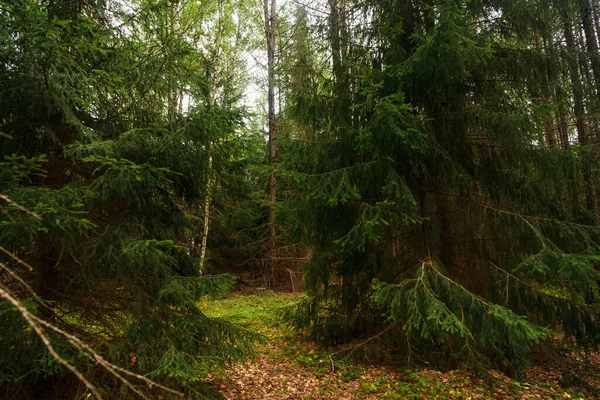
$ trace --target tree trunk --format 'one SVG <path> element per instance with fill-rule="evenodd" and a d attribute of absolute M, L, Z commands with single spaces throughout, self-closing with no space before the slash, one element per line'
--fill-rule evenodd
<path fill-rule="evenodd" d="M 268 182 L 268 195 L 269 209 L 268 213 L 269 235 L 268 251 L 271 258 L 275 255 L 277 231 L 275 224 L 275 204 L 277 200 L 277 194 L 275 170 L 277 166 L 276 157 L 276 125 L 275 102 L 275 33 L 276 11 L 276 0 L 264 0 L 263 6 L 264 6 L 265 31 L 267 47 L 268 99 L 268 135 L 269 163 L 271 170 Z M 274 260 L 271 260 L 271 270 L 272 278 L 275 276 L 276 268 Z"/>
<path fill-rule="evenodd" d="M 549 149 L 555 150 L 557 147 L 557 142 L 555 130 L 554 120 L 552 113 L 547 117 L 546 121 L 544 133 L 546 143 Z M 552 90 L 549 88 L 545 88 L 540 95 L 540 101 L 546 104 L 551 104 L 552 102 L 551 96 Z M 541 54 L 543 53 L 543 48 L 542 41 L 538 32 L 536 32 L 534 37 L 536 50 Z M 549 40 L 545 40 L 544 42 L 548 51 L 553 54 L 551 38 Z M 551 82 L 552 78 L 548 75 L 548 82 Z M 536 93 L 534 96 L 538 94 Z"/>
<path fill-rule="evenodd" d="M 593 15 L 594 25 L 596 33 L 596 37 L 597 41 L 600 40 L 600 3 L 596 1 L 593 3 L 593 11 L 592 9 Z"/>
<path fill-rule="evenodd" d="M 170 76 L 169 79 L 169 91 L 167 103 L 167 110 L 168 120 L 170 123 L 174 122 L 177 116 L 178 108 L 179 93 L 178 88 L 178 83 L 176 77 Z M 180 19 L 178 13 L 178 2 L 177 0 L 173 2 L 171 12 L 170 28 L 171 32 L 170 33 L 172 37 L 176 37 L 180 28 Z"/>
<path fill-rule="evenodd" d="M 555 130 L 554 118 L 551 116 L 549 116 L 546 122 L 545 134 L 548 147 L 553 150 L 558 149 Z"/>
<path fill-rule="evenodd" d="M 583 95 L 577 61 L 570 59 L 570 77 L 573 93 L 574 112 L 576 119 L 576 128 L 578 136 L 579 145 L 584 146 L 588 144 L 588 138 L 584 120 L 585 114 L 583 99 Z M 595 192 L 591 176 L 591 168 L 586 156 L 584 156 L 582 171 L 586 192 L 586 208 L 596 216 L 596 203 Z M 576 54 L 577 49 L 575 45 L 573 34 L 571 26 L 566 18 L 564 18 L 564 30 L 565 40 L 568 48 L 572 54 Z"/>
<path fill-rule="evenodd" d="M 438 188 L 435 194 L 435 199 L 437 212 L 440 223 L 440 229 L 439 233 L 440 247 L 439 254 L 440 260 L 445 267 L 450 270 L 454 265 L 454 245 L 452 235 L 452 228 L 449 209 L 450 209 L 450 200 L 448 196 L 442 193 L 440 193 Z"/>
<path fill-rule="evenodd" d="M 596 91 L 600 96 L 600 63 L 598 51 L 598 44 L 594 30 L 592 8 L 588 0 L 579 0 L 579 5 L 581 13 L 581 18 L 583 30 L 585 37 L 586 47 L 590 57 L 592 70 L 596 87 Z"/>
<path fill-rule="evenodd" d="M 340 31 L 339 10 L 337 0 L 329 0 L 330 10 L 330 36 L 332 55 L 333 71 L 336 79 L 336 83 L 342 84 L 343 72 L 341 46 Z"/>
<path fill-rule="evenodd" d="M 209 154 L 207 167 L 208 171 L 208 176 L 206 188 L 206 194 L 204 203 L 202 237 L 200 253 L 200 262 L 199 267 L 201 275 L 204 271 L 207 246 L 210 223 L 210 208 L 212 187 L 214 183 L 213 172 L 213 163 L 212 152 L 214 147 L 213 143 L 210 143 L 207 150 Z M 216 101 L 216 96 L 214 88 L 213 80 L 217 73 L 220 61 L 222 40 L 224 32 L 224 27 L 222 1 L 219 1 L 219 28 L 216 41 L 215 53 L 212 60 L 208 61 L 207 76 L 207 83 L 209 87 L 207 94 L 208 104 L 209 108 L 214 106 Z"/>
<path fill-rule="evenodd" d="M 204 211 L 203 227 L 202 242 L 200 256 L 200 273 L 202 274 L 204 270 L 205 261 L 207 246 L 207 242 L 209 230 L 210 220 L 210 201 L 211 203 L 210 193 L 212 186 L 212 155 L 210 155 L 208 162 L 208 172 L 209 176 L 207 186 L 207 193 L 205 198 Z M 210 150 L 212 150 L 212 146 L 210 146 Z"/>
<path fill-rule="evenodd" d="M 557 87 L 555 94 L 555 97 L 558 104 L 557 115 L 557 127 L 560 141 L 561 149 L 565 150 L 569 150 L 570 146 L 568 128 L 568 124 L 567 120 L 565 107 L 564 102 L 564 95 L 561 88 Z"/>
<path fill-rule="evenodd" d="M 68 168 L 70 163 L 63 154 L 63 147 L 73 142 L 75 134 L 73 128 L 63 121 L 61 116 L 57 116 L 57 121 L 50 124 L 56 141 L 49 137 L 44 140 L 44 151 L 48 153 L 49 157 L 49 161 L 46 166 L 46 172 L 41 179 L 40 186 L 48 188 L 52 190 L 57 190 L 68 184 L 69 180 Z M 55 269 L 59 260 L 61 251 L 53 242 L 51 234 L 45 233 L 39 233 L 36 238 L 35 243 L 36 247 L 35 258 L 33 262 L 35 269 L 35 274 L 34 291 L 42 298 L 47 299 L 51 299 L 51 290 L 57 283 L 53 280 L 56 276 Z M 48 309 L 42 307 L 40 310 L 42 316 L 46 318 L 50 318 L 51 314 Z"/>

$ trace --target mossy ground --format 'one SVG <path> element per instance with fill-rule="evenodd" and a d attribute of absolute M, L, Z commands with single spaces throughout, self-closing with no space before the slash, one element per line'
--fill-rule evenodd
<path fill-rule="evenodd" d="M 411 370 L 399 369 L 392 364 L 376 367 L 338 356 L 337 349 L 323 349 L 303 335 L 293 330 L 283 322 L 281 315 L 284 309 L 299 299 L 301 295 L 279 293 L 263 290 L 255 290 L 248 293 L 235 293 L 220 299 L 202 301 L 200 306 L 207 315 L 230 320 L 265 335 L 265 343 L 258 346 L 258 358 L 244 365 L 233 366 L 226 374 L 211 376 L 212 384 L 224 394 L 227 399 L 243 400 L 276 399 L 345 399 L 568 399 L 585 399 L 596 398 L 589 392 L 585 393 L 576 387 L 561 386 L 561 374 L 555 371 L 546 371 L 540 366 L 533 368 L 524 381 L 513 380 L 495 371 L 488 371 L 495 379 L 490 383 L 466 369 L 459 369 L 443 372 L 430 369 Z"/>

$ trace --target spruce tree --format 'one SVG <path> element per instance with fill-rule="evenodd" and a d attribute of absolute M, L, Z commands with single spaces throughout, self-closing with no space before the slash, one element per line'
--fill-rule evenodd
<path fill-rule="evenodd" d="M 307 92 L 295 91 L 288 97 L 289 113 L 308 131 L 301 140 L 291 140 L 283 174 L 296 191 L 283 207 L 294 239 L 306 242 L 314 254 L 304 273 L 308 296 L 292 315 L 294 322 L 325 341 L 337 342 L 381 332 L 406 358 L 436 363 L 451 361 L 483 366 L 489 362 L 515 373 L 526 364 L 531 348 L 559 331 L 583 346 L 595 346 L 598 339 L 598 228 L 595 213 L 596 162 L 583 135 L 578 137 L 572 127 L 589 129 L 587 118 L 595 95 L 579 90 L 581 70 L 588 73 L 596 56 L 593 47 L 573 49 L 566 38 L 573 26 L 576 3 L 539 1 L 462 2 L 456 1 L 401 2 L 390 0 L 345 3 L 343 13 L 337 2 L 330 2 L 328 33 L 331 73 L 323 75 L 307 105 Z M 563 150 L 557 150 L 551 135 L 553 114 L 562 129 Z"/>
<path fill-rule="evenodd" d="M 200 216 L 189 210 L 202 210 L 210 180 L 225 177 L 234 154 L 240 150 L 235 140 L 243 126 L 244 111 L 235 104 L 234 90 L 224 90 L 230 100 L 209 104 L 201 95 L 204 85 L 214 85 L 220 91 L 219 81 L 206 82 L 199 44 L 203 38 L 201 4 L 144 1 L 129 3 L 60 1 L 47 3 L 30 0 L 0 3 L 0 132 L 0 212 L 0 267 L 0 290 L 10 293 L 41 320 L 77 338 L 118 367 L 153 380 L 193 399 L 217 394 L 202 382 L 209 373 L 250 355 L 256 335 L 221 320 L 209 318 L 195 305 L 199 297 L 224 293 L 235 283 L 232 275 L 200 276 L 199 261 L 190 250 Z M 46 350 L 50 349 L 28 326 L 21 313 L 5 296 L 0 304 L 0 366 L 0 395 L 10 397 L 20 393 L 35 399 L 37 392 L 58 398 L 81 398 L 89 390 Z M 121 374 L 130 384 L 116 376 L 115 370 L 96 363 L 93 354 L 56 330 L 44 328 L 57 353 L 97 387 L 93 395 L 113 399 L 146 396 L 179 397 L 137 378 Z M 189 111 L 183 113 L 181 103 L 185 96 L 190 103 Z M 207 168 L 209 156 L 213 158 L 213 171 Z M 36 301 L 28 286 L 44 300 Z M 58 386 L 64 391 L 52 393 Z"/>

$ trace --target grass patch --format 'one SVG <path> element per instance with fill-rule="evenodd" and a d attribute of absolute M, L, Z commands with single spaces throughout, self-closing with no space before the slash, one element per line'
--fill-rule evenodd
<path fill-rule="evenodd" d="M 290 307 L 299 299 L 299 295 L 276 293 L 268 290 L 264 290 L 259 293 L 249 294 L 242 294 L 234 293 L 220 299 L 204 299 L 199 302 L 199 307 L 207 316 L 217 318 L 222 318 L 242 326 L 248 329 L 254 330 L 267 336 L 280 336 L 282 329 L 288 331 L 287 325 L 281 320 L 281 315 L 285 309 Z"/>

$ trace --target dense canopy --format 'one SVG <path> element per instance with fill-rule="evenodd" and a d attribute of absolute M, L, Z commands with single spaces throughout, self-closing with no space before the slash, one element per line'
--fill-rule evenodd
<path fill-rule="evenodd" d="M 229 321 L 205 316 L 198 300 L 224 294 L 237 283 L 281 288 L 302 274 L 305 296 L 285 317 L 326 345 L 361 339 L 369 356 L 382 349 L 399 362 L 443 366 L 465 364 L 482 371 L 491 366 L 518 375 L 527 365 L 536 346 L 561 340 L 589 350 L 600 342 L 600 205 L 598 201 L 600 124 L 600 3 L 596 0 L 329 0 L 315 3 L 229 0 L 48 0 L 0 1 L 0 396 L 34 398 L 37 390 L 52 398 L 166 398 L 220 396 L 204 382 L 208 375 L 251 356 L 259 335 Z"/>

